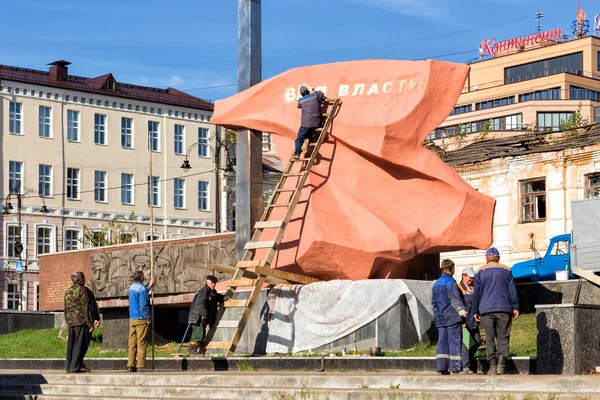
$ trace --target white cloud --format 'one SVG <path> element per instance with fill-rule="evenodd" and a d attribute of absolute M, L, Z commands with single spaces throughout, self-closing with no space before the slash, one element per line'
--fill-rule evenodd
<path fill-rule="evenodd" d="M 439 0 L 346 0 L 353 3 L 379 8 L 396 13 L 407 15 L 425 17 L 439 17 L 445 15 L 446 13 L 442 6 L 443 1 Z"/>

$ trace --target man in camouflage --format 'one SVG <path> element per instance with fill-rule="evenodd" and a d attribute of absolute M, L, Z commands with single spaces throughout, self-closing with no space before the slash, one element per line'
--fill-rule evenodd
<path fill-rule="evenodd" d="M 74 272 L 71 277 L 73 285 L 65 292 L 64 307 L 65 319 L 68 326 L 68 338 L 66 360 L 66 372 L 73 373 L 91 372 L 84 364 L 83 360 L 88 348 L 93 330 L 100 325 L 98 313 L 93 310 L 97 310 L 97 304 L 95 304 L 95 299 L 91 299 L 85 286 L 85 275 L 81 272 Z"/>

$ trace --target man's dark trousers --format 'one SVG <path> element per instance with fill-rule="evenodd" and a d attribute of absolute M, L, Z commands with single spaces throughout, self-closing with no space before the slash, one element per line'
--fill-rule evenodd
<path fill-rule="evenodd" d="M 89 328 L 86 326 L 76 326 L 72 327 L 69 327 L 66 360 L 66 371 L 77 371 L 83 367 L 83 360 L 89 346 L 91 336 L 89 333 Z"/>
<path fill-rule="evenodd" d="M 509 343 L 512 320 L 512 315 L 507 313 L 496 312 L 481 315 L 481 327 L 485 330 L 486 338 L 486 353 L 487 359 L 490 364 L 496 364 L 499 356 L 503 356 L 505 360 L 508 358 L 509 350 Z"/>
<path fill-rule="evenodd" d="M 474 357 L 478 350 L 481 343 L 480 331 L 477 327 L 476 329 L 469 329 L 469 333 L 476 343 L 469 350 L 461 339 L 461 357 L 463 366 L 463 370 L 464 369 L 468 368 L 473 371 L 476 371 L 477 367 L 477 363 Z M 473 364 L 470 362 L 473 361 Z"/>
<path fill-rule="evenodd" d="M 462 327 L 461 323 L 457 323 L 448 326 L 438 327 L 438 342 L 436 352 L 437 371 L 447 371 L 449 368 L 451 372 L 458 372 L 462 370 L 461 352 L 462 332 Z"/>
<path fill-rule="evenodd" d="M 317 128 L 315 127 L 300 127 L 299 132 L 298 130 L 298 135 L 295 141 L 295 154 L 299 154 L 301 152 L 303 144 L 306 139 L 311 140 L 314 133 Z"/>

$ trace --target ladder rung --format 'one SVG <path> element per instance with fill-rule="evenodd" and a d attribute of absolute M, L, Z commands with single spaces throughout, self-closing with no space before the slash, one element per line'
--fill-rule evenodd
<path fill-rule="evenodd" d="M 327 103 L 331 104 L 336 103 L 334 102 L 338 99 L 336 98 L 327 98 Z"/>
<path fill-rule="evenodd" d="M 310 158 L 297 158 L 299 159 L 294 159 L 291 161 L 296 162 L 302 162 L 309 161 L 312 159 Z"/>
<path fill-rule="evenodd" d="M 274 228 L 278 228 L 282 226 L 283 222 L 284 221 L 258 221 L 260 222 L 256 222 L 254 228 L 257 229 Z M 295 189 L 291 190 L 295 192 Z"/>
<path fill-rule="evenodd" d="M 328 118 L 330 114 L 328 113 L 322 113 L 321 116 L 327 118 Z"/>
<path fill-rule="evenodd" d="M 279 207 L 289 207 L 290 204 L 271 204 L 270 207 L 274 208 Z"/>
<path fill-rule="evenodd" d="M 240 269 L 249 268 L 260 267 L 267 266 L 267 264 L 266 260 L 257 260 L 238 261 L 235 267 Z M 255 243 L 261 243 L 259 242 L 254 242 Z M 253 242 L 249 242 L 249 243 L 253 243 Z"/>
<path fill-rule="evenodd" d="M 230 300 L 232 299 L 225 301 L 224 304 L 225 307 L 246 307 L 248 304 L 248 300 L 244 299 L 245 300 Z"/>
<path fill-rule="evenodd" d="M 220 321 L 217 326 L 220 328 L 237 328 L 239 325 L 239 321 Z"/>
<path fill-rule="evenodd" d="M 239 279 L 231 280 L 228 282 L 228 286 L 231 287 L 250 286 L 254 286 L 256 282 L 256 280 L 254 279 L 243 278 Z"/>
<path fill-rule="evenodd" d="M 212 349 L 229 350 L 231 347 L 232 343 L 230 342 L 217 342 L 211 341 L 206 345 L 206 349 Z"/>
<path fill-rule="evenodd" d="M 300 177 L 304 175 L 304 173 L 291 173 L 289 174 L 284 174 L 281 176 L 286 177 Z"/>
<path fill-rule="evenodd" d="M 284 189 L 277 189 L 276 192 L 294 192 L 298 189 L 296 188 L 288 188 Z"/>
<path fill-rule="evenodd" d="M 275 246 L 275 241 L 264 241 L 262 242 L 249 242 L 245 245 L 244 249 L 249 250 L 255 249 L 272 248 Z"/>
<path fill-rule="evenodd" d="M 317 144 L 317 142 L 310 142 L 308 145 L 308 147 L 316 146 Z"/>

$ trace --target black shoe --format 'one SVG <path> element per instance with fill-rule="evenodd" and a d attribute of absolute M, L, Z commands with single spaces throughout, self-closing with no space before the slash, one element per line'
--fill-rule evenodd
<path fill-rule="evenodd" d="M 292 160 L 298 160 L 300 156 L 300 153 L 295 153 L 292 158 Z"/>
<path fill-rule="evenodd" d="M 78 370 L 81 370 L 83 372 L 87 372 L 85 373 L 91 372 L 91 369 L 87 368 L 85 365 L 83 366 Z"/>
<path fill-rule="evenodd" d="M 447 370 L 438 370 L 438 375 L 450 375 L 450 372 Z"/>
<path fill-rule="evenodd" d="M 504 356 L 500 356 L 498 357 L 497 374 L 499 375 L 503 375 L 506 373 L 505 370 L 506 359 Z"/>
<path fill-rule="evenodd" d="M 137 372 L 137 368 L 135 367 L 128 367 L 128 372 L 132 373 Z"/>

